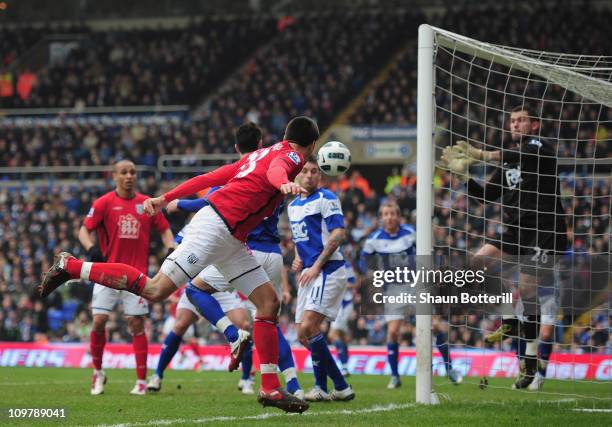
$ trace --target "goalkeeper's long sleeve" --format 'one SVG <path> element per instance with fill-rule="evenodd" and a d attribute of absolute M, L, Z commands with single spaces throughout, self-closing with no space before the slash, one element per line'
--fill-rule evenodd
<path fill-rule="evenodd" d="M 484 187 L 473 179 L 469 179 L 467 185 L 468 195 L 477 199 L 481 202 L 491 202 L 500 198 L 502 194 L 502 171 L 500 168 L 496 168 L 489 181 L 485 185 Z"/>

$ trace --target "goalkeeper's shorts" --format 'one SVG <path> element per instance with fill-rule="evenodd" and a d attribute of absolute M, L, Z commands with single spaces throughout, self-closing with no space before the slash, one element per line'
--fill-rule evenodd
<path fill-rule="evenodd" d="M 511 256 L 513 262 L 519 265 L 521 272 L 529 274 L 540 274 L 549 272 L 551 273 L 558 259 L 558 256 L 563 254 L 567 246 L 567 234 L 548 230 L 537 230 L 530 228 L 521 228 L 514 226 L 506 226 L 505 230 L 499 238 L 487 240 L 487 243 L 491 244 L 499 249 L 505 254 Z M 510 261 L 506 256 L 504 261 Z"/>

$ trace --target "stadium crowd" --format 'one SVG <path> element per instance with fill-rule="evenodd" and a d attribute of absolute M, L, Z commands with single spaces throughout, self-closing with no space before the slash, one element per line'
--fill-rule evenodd
<path fill-rule="evenodd" d="M 242 18 L 235 31 L 220 31 L 228 22 L 214 20 L 195 23 L 185 32 L 176 30 L 111 32 L 106 35 L 87 33 L 91 44 L 73 51 L 64 64 L 41 70 L 25 100 L 15 89 L 20 76 L 12 74 L 13 94 L 0 98 L 3 107 L 54 107 L 181 104 L 195 105 L 247 57 L 247 63 L 206 103 L 202 117 L 180 123 L 116 125 L 70 123 L 30 126 L 0 124 L 0 163 L 5 167 L 107 165 L 115 158 L 130 157 L 138 164 L 153 166 L 162 154 L 233 153 L 232 128 L 248 119 L 264 127 L 267 143 L 278 139 L 288 118 L 300 114 L 313 115 L 324 129 L 401 47 L 405 48 L 384 79 L 372 89 L 348 121 L 357 125 L 407 125 L 416 123 L 416 68 L 414 40 L 417 25 L 425 19 L 417 12 L 391 14 L 341 14 L 286 17 L 280 20 Z M 87 342 L 91 318 L 88 303 L 92 287 L 72 284 L 43 302 L 35 295 L 34 286 L 48 266 L 53 252 L 66 251 L 85 256 L 77 238 L 78 228 L 93 199 L 111 188 L 80 185 L 65 188 L 53 185 L 0 191 L 0 340 Z M 527 17 L 496 10 L 454 12 L 432 19 L 437 25 L 482 40 L 496 39 L 501 43 L 562 52 L 601 53 L 596 50 L 610 39 L 610 12 L 595 13 L 582 10 L 570 15 L 538 9 Z M 340 196 L 351 241 L 345 252 L 355 262 L 364 238 L 377 224 L 377 210 L 384 197 L 396 199 L 408 223 L 413 223 L 416 199 L 414 171 L 407 167 L 391 172 L 384 189 L 374 189 L 357 169 L 331 186 Z M 460 183 L 443 174 L 436 176 L 436 225 L 433 238 L 437 247 L 473 249 L 500 230 L 494 222 L 483 219 L 499 217 L 500 205 L 484 207 L 461 196 Z M 565 209 L 570 221 L 574 251 L 587 250 L 603 253 L 610 251 L 610 180 L 566 175 L 562 180 Z M 549 123 L 567 143 L 560 147 L 562 156 L 612 157 L 608 128 L 577 127 L 572 117 L 612 123 L 611 109 L 577 111 L 578 104 L 556 102 L 543 116 L 562 118 L 565 124 Z M 569 340 L 564 336 L 568 326 L 560 319 L 556 350 L 612 352 L 611 318 L 600 310 L 588 326 L 573 329 Z M 474 347 L 482 346 L 483 331 L 494 330 L 498 325 L 488 318 L 451 317 L 450 343 Z M 352 319 L 353 343 L 377 345 L 385 342 L 385 323 L 377 316 L 357 316 Z M 26 35 L 2 31 L 3 68 L 42 36 L 42 32 Z M 152 342 L 159 342 L 169 305 L 158 303 L 152 305 L 146 328 Z M 120 311 L 112 315 L 108 326 L 110 342 L 127 341 L 126 323 Z M 295 301 L 284 309 L 280 322 L 290 342 L 297 342 L 295 324 L 290 321 Z M 478 125 L 469 137 L 473 141 L 495 145 L 496 132 L 486 135 Z M 209 343 L 222 342 L 222 337 L 205 324 L 200 325 L 202 339 Z M 413 345 L 414 323 L 409 321 L 402 330 L 402 344 Z M 438 105 L 454 102 L 452 110 L 467 117 L 469 111 L 463 103 L 440 97 Z M 150 259 L 151 271 L 158 269 L 161 243 L 154 241 Z M 141 184 L 141 191 L 153 195 L 161 190 L 157 181 L 148 179 Z M 287 266 L 291 263 L 292 243 L 287 238 L 282 242 Z M 572 45 L 557 43 L 559 30 L 571 35 Z M 185 217 L 172 216 L 173 231 L 177 233 Z M 452 123 L 453 132 L 468 134 L 460 120 Z M 513 83 L 508 92 L 521 93 L 521 85 Z M 439 117 L 442 128 L 451 129 L 446 117 Z M 492 109 L 494 95 L 481 102 Z M 270 41 L 264 47 L 254 45 L 256 40 Z M 358 311 L 361 296 L 357 291 L 354 300 Z M 453 71 L 459 74 L 467 72 L 461 64 Z"/>
<path fill-rule="evenodd" d="M 16 86 L 25 72 L 33 74 L 33 82 L 28 93 L 15 90 L 0 97 L 0 106 L 8 108 L 71 108 L 146 105 L 194 105 L 218 84 L 255 49 L 275 34 L 275 21 L 273 17 L 252 16 L 228 18 L 208 17 L 195 20 L 186 28 L 164 29 L 155 28 L 139 30 L 100 32 L 94 32 L 85 28 L 75 34 L 78 38 L 77 46 L 70 50 L 66 58 L 33 73 L 18 64 L 12 76 Z"/>
<path fill-rule="evenodd" d="M 87 341 L 91 320 L 89 306 L 92 286 L 76 284 L 64 288 L 49 300 L 40 300 L 34 290 L 41 273 L 49 267 L 49 253 L 68 250 L 78 256 L 86 256 L 77 238 L 78 230 L 92 200 L 112 187 L 94 187 L 82 185 L 70 188 L 51 187 L 17 191 L 0 190 L 0 234 L 3 244 L 0 248 L 0 300 L 2 304 L 0 323 L 0 339 L 24 341 L 57 341 L 74 342 Z M 377 212 L 382 199 L 391 198 L 398 202 L 407 221 L 414 223 L 415 195 L 415 180 L 410 171 L 404 171 L 402 179 L 387 187 L 387 192 L 379 195 L 356 169 L 332 185 L 340 196 L 350 237 L 344 253 L 356 265 L 363 239 L 377 226 Z M 436 202 L 438 223 L 446 225 L 435 227 L 435 246 L 463 250 L 477 247 L 483 231 L 493 235 L 495 226 L 484 226 L 482 206 L 468 212 L 461 216 L 450 216 L 450 192 L 443 187 L 448 175 L 440 175 L 437 180 Z M 559 317 L 557 339 L 557 350 L 606 352 L 611 350 L 610 322 L 604 310 L 594 311 L 593 325 L 577 328 L 572 343 L 563 338 L 571 324 Z M 592 206 L 593 216 L 588 215 L 577 219 L 572 228 L 576 237 L 578 229 L 601 235 L 602 239 L 592 239 L 598 251 L 609 252 L 609 217 L 603 217 L 610 203 L 610 183 L 600 179 L 594 192 L 607 196 L 592 199 L 597 202 Z M 472 316 L 453 316 L 450 321 L 450 342 L 457 346 L 482 347 L 482 331 L 493 330 L 498 326 L 494 320 Z M 385 342 L 385 322 L 378 316 L 359 316 L 361 293 L 356 291 L 353 299 L 357 309 L 351 321 L 353 343 L 377 345 Z M 163 338 L 162 327 L 170 309 L 169 304 L 154 303 L 147 321 L 147 332 L 152 342 L 160 342 Z M 119 310 L 111 316 L 108 328 L 110 342 L 125 342 L 128 338 L 125 319 Z M 281 324 L 291 342 L 297 343 L 296 327 L 292 320 L 296 305 L 294 300 L 282 310 Z M 286 266 L 291 266 L 293 247 L 286 222 L 281 221 L 281 231 L 284 238 L 282 245 Z M 222 337 L 206 323 L 200 323 L 202 342 L 223 343 Z M 164 252 L 159 241 L 153 241 L 150 259 L 150 271 L 157 271 Z M 402 328 L 402 342 L 406 345 L 414 345 L 414 322 L 409 322 Z M 169 218 L 176 233 L 186 218 L 176 213 Z M 161 190 L 153 180 L 143 180 L 143 185 L 151 194 Z M 454 201 L 453 210 L 468 209 Z M 295 291 L 295 277 L 289 272 L 289 279 Z M 571 197 L 575 201 L 587 201 L 591 198 Z M 565 190 L 571 191 L 568 183 Z M 582 193 L 569 193 L 578 196 Z"/>

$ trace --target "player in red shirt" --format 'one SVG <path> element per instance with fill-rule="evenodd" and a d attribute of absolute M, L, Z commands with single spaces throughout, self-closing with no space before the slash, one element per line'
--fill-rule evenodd
<path fill-rule="evenodd" d="M 159 213 L 153 216 L 145 215 L 144 202 L 148 197 L 136 192 L 136 171 L 134 163 L 128 160 L 121 160 L 114 165 L 113 178 L 116 185 L 115 190 L 106 194 L 95 200 L 79 231 L 79 240 L 88 252 L 90 261 L 122 262 L 131 266 L 144 274 L 147 274 L 150 233 L 153 226 L 160 233 L 165 247 L 171 249 L 174 245 L 173 235 L 163 214 Z M 106 341 L 105 327 L 109 317 L 117 302 L 122 301 L 130 332 L 136 360 L 137 382 L 130 394 L 141 395 L 146 394 L 147 352 L 148 344 L 144 329 L 145 316 L 148 312 L 148 304 L 145 299 L 123 290 L 116 290 L 95 283 L 92 298 L 93 325 L 90 335 L 90 349 L 94 370 L 92 381 L 91 395 L 103 394 L 106 377 L 102 367 L 103 354 Z"/>
<path fill-rule="evenodd" d="M 97 281 L 105 286 L 129 291 L 152 301 L 160 301 L 174 292 L 177 287 L 196 277 L 206 266 L 215 265 L 224 275 L 230 284 L 253 302 L 257 310 L 253 328 L 253 337 L 259 357 L 262 382 L 258 400 L 264 406 L 274 406 L 289 412 L 302 412 L 308 408 L 307 403 L 282 389 L 277 375 L 278 341 L 276 325 L 280 303 L 273 285 L 245 244 L 248 233 L 275 210 L 286 195 L 307 192 L 293 181 L 304 165 L 304 158 L 313 153 L 319 133 L 316 123 L 308 117 L 296 117 L 289 122 L 285 131 L 284 140 L 270 147 L 258 150 L 232 164 L 221 167 L 212 172 L 192 178 L 160 197 L 149 199 L 145 202 L 145 212 L 155 215 L 171 201 L 213 186 L 224 186 L 209 197 L 210 205 L 196 213 L 186 230 L 185 238 L 175 251 L 167 258 L 153 279 L 127 264 L 111 263 L 85 263 L 64 252 L 59 255 L 40 286 L 40 294 L 45 297 L 62 284 L 74 277 Z"/>

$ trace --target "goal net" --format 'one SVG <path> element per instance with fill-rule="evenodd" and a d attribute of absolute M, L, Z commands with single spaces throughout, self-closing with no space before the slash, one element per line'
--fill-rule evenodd
<path fill-rule="evenodd" d="M 477 295 L 511 294 L 511 301 L 434 304 L 417 321 L 417 403 L 433 403 L 450 383 L 445 377 L 451 368 L 464 377 L 462 387 L 480 386 L 516 393 L 538 391 L 539 398 L 612 404 L 612 357 L 610 277 L 610 230 L 612 150 L 612 57 L 542 52 L 481 42 L 424 24 L 419 30 L 417 190 L 417 256 L 432 256 L 429 267 L 482 269 L 486 283 L 454 289 L 455 296 L 464 291 Z M 442 328 L 451 350 L 451 363 L 445 363 L 437 353 L 431 354 L 432 324 L 435 331 Z"/>

